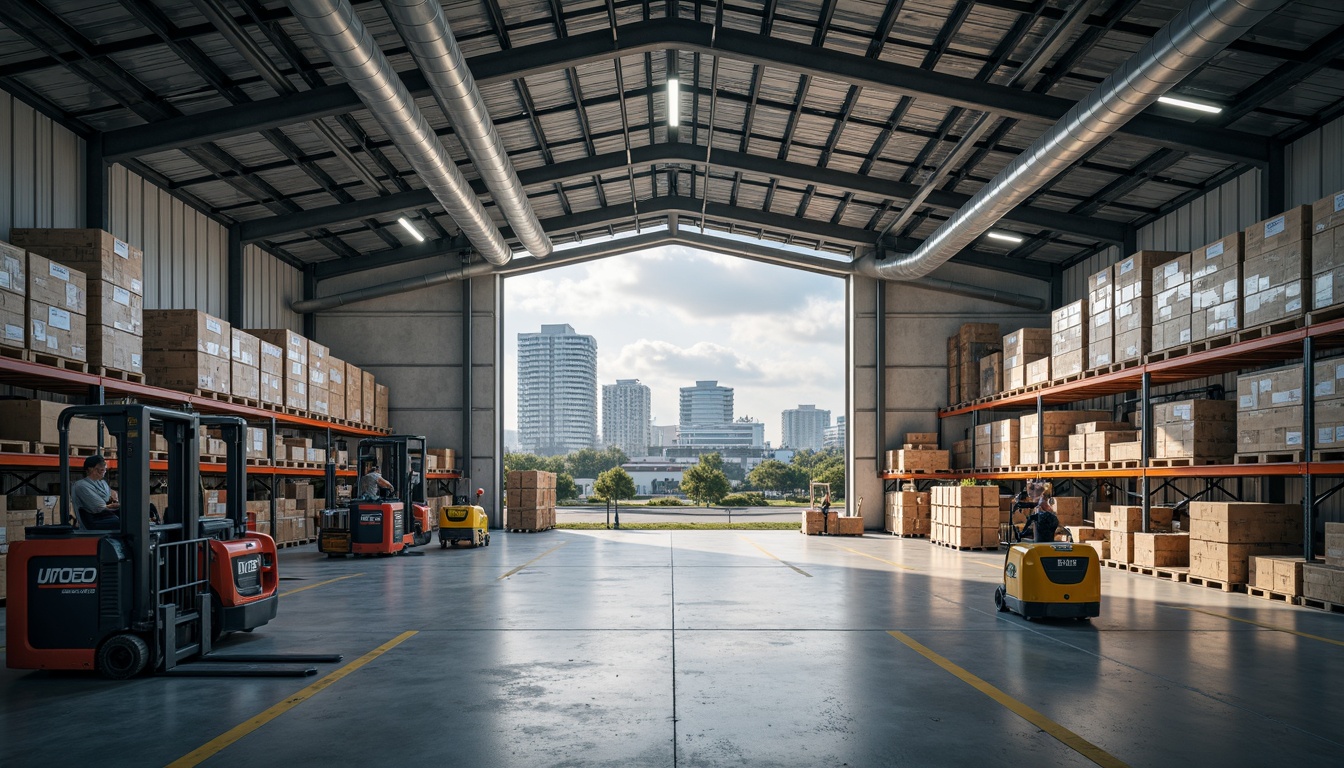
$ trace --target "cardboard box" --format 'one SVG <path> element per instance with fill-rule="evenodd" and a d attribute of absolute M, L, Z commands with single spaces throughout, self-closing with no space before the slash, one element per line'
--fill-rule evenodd
<path fill-rule="evenodd" d="M 375 418 L 372 423 L 376 426 L 385 428 L 390 426 L 389 407 L 389 389 L 386 385 L 376 384 Z"/>
<path fill-rule="evenodd" d="M 1137 441 L 1129 442 L 1117 442 L 1110 444 L 1109 449 L 1110 461 L 1142 461 L 1141 441 Z"/>
<path fill-rule="evenodd" d="M 36 301 L 30 296 L 27 302 L 27 318 L 28 347 L 35 352 L 76 361 L 86 361 L 88 356 L 87 347 L 87 325 L 85 316 Z"/>
<path fill-rule="evenodd" d="M 1191 338 L 1195 341 L 1216 337 L 1239 330 L 1241 326 L 1241 305 L 1240 296 L 1244 243 L 1244 235 L 1238 232 L 1195 250 L 1191 253 L 1192 305 Z"/>
<path fill-rule="evenodd" d="M 1134 564 L 1139 566 L 1158 567 L 1186 567 L 1189 563 L 1189 549 L 1190 535 L 1183 533 L 1145 533 L 1137 532 L 1132 534 L 1134 541 Z"/>
<path fill-rule="evenodd" d="M 258 399 L 264 403 L 276 405 L 284 405 L 285 399 L 285 390 L 283 376 L 260 371 Z"/>
<path fill-rule="evenodd" d="M 1244 257 L 1248 259 L 1255 258 L 1295 243 L 1301 243 L 1310 239 L 1312 232 L 1313 206 L 1297 206 L 1277 215 L 1253 225 L 1244 231 Z"/>
<path fill-rule="evenodd" d="M 1136 431 L 1113 431 L 1111 432 L 1094 432 L 1083 435 L 1085 442 L 1085 457 L 1082 461 L 1093 462 L 1106 462 L 1112 460 L 1110 450 L 1111 445 L 1118 442 L 1123 443 L 1135 441 L 1139 438 Z"/>
<path fill-rule="evenodd" d="M 1050 330 L 1042 328 L 1023 328 L 1003 336 L 1003 362 L 1005 370 L 1016 368 L 1023 368 L 1029 363 L 1049 356 L 1051 344 Z"/>
<path fill-rule="evenodd" d="M 1118 363 L 1139 360 L 1151 350 L 1152 306 L 1154 296 L 1153 271 L 1187 254 L 1173 251 L 1140 251 L 1114 265 L 1114 321 L 1112 331 L 1114 337 L 1113 362 Z M 1188 275 L 1188 267 L 1182 270 L 1177 266 L 1179 275 Z"/>
<path fill-rule="evenodd" d="M 1004 387 L 1002 360 L 1002 352 L 995 352 L 980 359 L 980 387 L 978 397 L 989 397 L 1003 391 Z"/>
<path fill-rule="evenodd" d="M 950 469 L 950 452 L 945 450 L 902 450 L 887 451 L 887 469 L 892 472 L 929 471 Z"/>
<path fill-rule="evenodd" d="M 1112 530 L 1109 535 L 1110 551 L 1110 559 L 1116 562 L 1129 564 L 1134 562 L 1134 533 L 1130 532 Z"/>
<path fill-rule="evenodd" d="M 1249 563 L 1248 584 L 1257 588 L 1294 596 L 1303 595 L 1303 570 L 1305 562 L 1301 557 L 1290 555 L 1261 555 L 1251 557 Z"/>
<path fill-rule="evenodd" d="M 361 371 L 362 380 L 361 391 L 362 406 L 361 406 L 365 424 L 375 424 L 375 412 L 376 384 L 374 375 L 367 371 Z"/>
<path fill-rule="evenodd" d="M 226 321 L 196 310 L 145 310 L 145 349 L 155 351 L 196 352 L 227 362 L 231 361 L 232 328 Z"/>
<path fill-rule="evenodd" d="M 1302 366 L 1296 365 L 1242 375 L 1237 378 L 1237 452 L 1244 454 L 1300 451 L 1303 443 L 1302 424 Z"/>
<path fill-rule="evenodd" d="M 55 229 L 15 228 L 9 232 L 14 244 L 39 253 L 49 258 L 74 267 L 97 279 L 104 279 L 131 290 L 138 295 L 143 295 L 143 251 L 102 230 L 96 229 Z"/>
<path fill-rule="evenodd" d="M 230 360 L 202 352 L 192 351 L 170 351 L 151 349 L 146 351 L 144 359 L 147 383 L 164 388 L 190 392 L 196 390 L 227 394 L 231 394 L 232 369 Z"/>
<path fill-rule="evenodd" d="M 1051 334 L 1051 375 L 1056 378 L 1062 378 L 1080 373 L 1087 367 L 1088 331 L 1087 313 L 1088 301 L 1080 300 L 1059 308 L 1052 313 Z"/>
<path fill-rule="evenodd" d="M 1326 564 L 1334 566 L 1344 567 L 1344 523 L 1332 523 L 1328 522 L 1324 524 L 1325 536 L 1325 546 L 1324 557 Z"/>
<path fill-rule="evenodd" d="M 1205 541 L 1232 544 L 1288 544 L 1300 547 L 1303 538 L 1302 525 L 1302 508 L 1300 504 L 1282 504 L 1211 502 L 1193 502 L 1190 506 L 1190 533 L 1193 538 Z"/>
<path fill-rule="evenodd" d="M 87 329 L 86 347 L 88 363 L 92 366 L 139 374 L 144 374 L 144 351 L 142 337 L 104 326 L 89 325 Z"/>
<path fill-rule="evenodd" d="M 310 392 L 318 389 L 325 390 L 327 385 L 327 379 L 329 372 L 327 360 L 329 349 L 325 346 L 309 339 L 308 344 L 308 358 L 309 388 Z"/>
<path fill-rule="evenodd" d="M 1307 598 L 1337 605 L 1344 605 L 1344 568 L 1327 565 L 1308 563 L 1303 566 L 1303 576 L 1302 595 Z"/>
<path fill-rule="evenodd" d="M 21 297 L 26 295 L 27 285 L 27 256 L 24 248 L 0 241 L 0 291 L 8 292 Z"/>
<path fill-rule="evenodd" d="M 18 349 L 27 348 L 27 301 L 23 294 L 8 291 L 0 290 L 0 345 Z M 7 274 L 1 270 L 0 274 Z"/>
<path fill-rule="evenodd" d="M 29 252 L 27 256 L 27 278 L 26 295 L 29 301 L 59 309 L 65 312 L 83 317 L 87 315 L 87 276 L 81 271 L 50 260 L 38 254 Z"/>
<path fill-rule="evenodd" d="M 1049 452 L 1070 449 L 1069 436 L 1080 423 L 1109 419 L 1109 411 L 1088 410 L 1084 411 L 1061 410 L 1044 412 L 1044 427 L 1039 427 L 1036 414 L 1028 414 L 1019 419 L 1019 451 L 1024 463 L 1031 464 L 1041 463 L 1037 453 L 1042 450 Z M 1084 461 L 1080 453 L 1079 458 L 1069 460 Z"/>
<path fill-rule="evenodd" d="M 1143 511 L 1141 506 L 1112 505 L 1108 511 L 1098 511 L 1095 516 L 1095 526 L 1119 532 L 1142 532 Z M 1172 521 L 1173 511 L 1172 507 L 1152 506 L 1150 510 L 1150 531 L 1169 529 Z"/>
<path fill-rule="evenodd" d="M 231 332 L 231 361 L 260 370 L 261 362 L 261 340 L 246 331 L 234 328 Z M 274 345 L 270 345 L 274 350 L 279 351 Z"/>
<path fill-rule="evenodd" d="M 347 395 L 345 381 L 347 364 L 342 360 L 328 355 L 326 360 L 327 370 L 328 415 L 334 419 L 346 419 L 346 399 Z"/>
<path fill-rule="evenodd" d="M 1240 584 L 1249 581 L 1249 561 L 1252 556 L 1275 554 L 1291 554 L 1294 545 L 1276 544 L 1232 544 L 1200 540 L 1192 534 L 1190 540 L 1190 576 Z"/>
<path fill-rule="evenodd" d="M 1045 357 L 1028 363 L 1025 369 L 1025 384 L 1028 386 L 1039 384 L 1048 383 L 1051 379 L 1051 358 Z"/>
<path fill-rule="evenodd" d="M 1113 350 L 1114 286 L 1112 267 L 1108 267 L 1088 277 L 1088 369 L 1112 365 L 1113 360 Z"/>
<path fill-rule="evenodd" d="M 286 367 L 284 348 L 267 341 L 258 339 L 258 366 L 263 374 L 269 374 L 283 380 Z M 245 331 L 249 335 L 253 335 Z"/>
<path fill-rule="evenodd" d="M 1062 496 L 1054 497 L 1055 513 L 1061 526 L 1081 526 L 1083 522 L 1083 497 L 1072 497 Z"/>
<path fill-rule="evenodd" d="M 105 326 L 137 336 L 143 336 L 143 300 L 141 296 L 108 281 L 90 278 L 88 281 L 87 310 L 88 323 L 92 326 Z"/>
<path fill-rule="evenodd" d="M 359 368 L 347 362 L 344 381 L 346 389 L 345 419 L 357 423 L 364 423 L 363 398 L 363 373 Z"/>
<path fill-rule="evenodd" d="M 235 361 L 231 363 L 230 393 L 236 396 L 260 401 L 261 392 L 260 373 L 258 368 L 251 367 Z"/>

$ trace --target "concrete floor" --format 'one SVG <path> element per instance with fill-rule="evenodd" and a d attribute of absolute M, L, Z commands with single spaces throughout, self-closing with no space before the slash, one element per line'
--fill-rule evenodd
<path fill-rule="evenodd" d="M 276 623 L 226 645 L 226 650 L 339 652 L 355 670 L 327 685 L 307 680 L 139 679 L 118 684 L 87 675 L 0 671 L 0 753 L 6 766 L 197 764 L 222 765 L 683 766 L 1023 766 L 1104 765 L 1340 765 L 1344 755 L 1344 617 L 1106 569 L 1102 616 L 1090 623 L 1031 623 L 994 611 L 991 596 L 1001 560 L 992 553 L 958 553 L 917 541 L 870 535 L 860 539 L 805 537 L 793 532 L 554 531 L 540 534 L 494 534 L 492 547 L 398 558 L 328 561 L 308 548 L 285 550 L 282 563 L 286 591 Z M 371 659 L 360 658 L 409 631 L 416 633 Z M 262 714 L 259 727 L 230 731 Z M 270 709 L 300 693 L 290 709 Z"/>

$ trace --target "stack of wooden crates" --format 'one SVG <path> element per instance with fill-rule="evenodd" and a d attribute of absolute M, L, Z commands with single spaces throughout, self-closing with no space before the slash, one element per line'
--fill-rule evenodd
<path fill-rule="evenodd" d="M 1263 555 L 1288 555 L 1300 552 L 1303 538 L 1302 526 L 1303 510 L 1301 504 L 1275 504 L 1228 502 L 1192 502 L 1190 506 L 1190 577 L 1222 583 L 1229 586 L 1245 584 L 1249 582 L 1251 557 Z"/>
<path fill-rule="evenodd" d="M 950 337 L 947 342 L 948 404 L 968 402 L 983 396 L 981 381 L 981 359 L 1002 351 L 1002 337 L 997 323 L 968 323 L 961 326 L 957 335 Z"/>
<path fill-rule="evenodd" d="M 930 493 L 931 524 L 930 541 L 960 549 L 998 548 L 999 544 L 999 529 L 1000 515 L 999 492 L 997 486 L 935 486 Z"/>
<path fill-rule="evenodd" d="M 515 470 L 507 473 L 506 485 L 508 504 L 508 516 L 507 529 L 515 531 L 543 531 L 555 527 L 556 477 L 555 473 L 533 470 L 523 471 Z"/>
<path fill-rule="evenodd" d="M 947 470 L 950 468 L 950 452 L 938 448 L 938 433 L 913 432 L 905 434 L 905 441 L 900 449 L 886 451 L 886 468 L 888 472 L 927 472 Z"/>
<path fill-rule="evenodd" d="M 1315 607 L 1337 610 L 1344 606 L 1344 523 L 1325 523 L 1325 564 L 1311 563 L 1302 565 L 1302 596 L 1310 603 L 1319 603 Z"/>

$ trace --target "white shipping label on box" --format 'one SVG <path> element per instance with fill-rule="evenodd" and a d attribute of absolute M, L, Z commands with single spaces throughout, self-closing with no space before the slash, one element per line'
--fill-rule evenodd
<path fill-rule="evenodd" d="M 46 331 L 47 326 L 45 322 L 37 319 L 32 319 L 32 338 L 34 342 L 45 342 L 47 338 Z"/>
<path fill-rule="evenodd" d="M 0 288 L 8 289 L 11 288 L 11 279 L 9 271 L 0 271 Z"/>
<path fill-rule="evenodd" d="M 75 308 L 79 307 L 80 292 L 77 286 L 72 283 L 66 285 L 66 303 L 68 307 Z"/>
<path fill-rule="evenodd" d="M 1336 389 L 1334 380 L 1329 380 L 1316 383 L 1314 391 L 1317 396 L 1327 396 L 1335 394 Z"/>
<path fill-rule="evenodd" d="M 1285 312 L 1291 312 L 1296 311 L 1301 309 L 1302 305 L 1301 298 L 1288 301 L 1285 305 Z"/>
<path fill-rule="evenodd" d="M 129 259 L 130 249 L 128 244 L 118 239 L 114 239 L 114 253 L 118 256 L 125 259 Z"/>
<path fill-rule="evenodd" d="M 1289 446 L 1301 445 L 1303 436 L 1301 431 L 1289 431 L 1285 433 L 1285 443 Z"/>
<path fill-rule="evenodd" d="M 48 324 L 50 327 L 68 331 L 71 330 L 71 317 L 69 312 L 55 307 L 50 307 L 48 314 Z"/>
<path fill-rule="evenodd" d="M 1120 263 L 1119 271 L 1120 276 L 1126 274 L 1133 270 L 1135 265 L 1135 260 L 1132 258 Z"/>
<path fill-rule="evenodd" d="M 283 355 L 283 352 L 281 348 L 273 345 L 263 347 L 263 353 L 280 359 Z"/>
<path fill-rule="evenodd" d="M 58 338 L 54 335 L 49 335 L 46 339 L 46 344 L 49 349 L 59 349 L 59 342 Z"/>
<path fill-rule="evenodd" d="M 1179 335 L 1180 343 L 1185 344 L 1191 342 L 1191 333 L 1190 329 L 1182 329 Z"/>
<path fill-rule="evenodd" d="M 1190 420 L 1192 417 L 1192 406 L 1188 404 L 1183 405 L 1173 406 L 1172 413 L 1173 418 L 1184 420 Z"/>
<path fill-rule="evenodd" d="M 131 304 L 131 293 L 126 289 L 118 287 L 114 287 L 113 294 L 113 298 L 114 302 L 129 307 Z"/>
<path fill-rule="evenodd" d="M 1317 442 L 1320 444 L 1334 444 L 1335 432 L 1336 432 L 1335 428 L 1326 427 L 1318 430 Z"/>
<path fill-rule="evenodd" d="M 1281 215 L 1266 222 L 1264 226 L 1264 237 L 1269 238 L 1279 234 L 1285 230 L 1286 222 L 1285 216 Z"/>
<path fill-rule="evenodd" d="M 207 354 L 211 356 L 221 356 L 220 354 L 221 346 L 214 342 L 206 342 L 205 346 Z"/>
<path fill-rule="evenodd" d="M 1250 410 L 1254 409 L 1255 403 L 1255 397 L 1252 395 L 1244 395 L 1239 397 L 1239 409 L 1244 410 Z"/>
<path fill-rule="evenodd" d="M 23 327 L 10 324 L 5 324 L 5 337 L 9 340 L 24 342 L 24 331 Z"/>
<path fill-rule="evenodd" d="M 131 283 L 131 287 L 134 292 L 138 293 L 142 293 L 142 281 L 138 279 L 132 279 Z"/>
<path fill-rule="evenodd" d="M 142 355 L 138 354 L 132 354 L 132 363 L 133 367 L 138 368 L 142 367 Z"/>
<path fill-rule="evenodd" d="M 218 334 L 218 333 L 222 333 L 222 327 L 219 322 L 210 318 L 206 318 L 206 327 L 210 332 Z"/>
<path fill-rule="evenodd" d="M 1221 241 L 1207 248 L 1205 255 L 1206 259 L 1212 259 L 1224 254 L 1224 245 Z"/>
<path fill-rule="evenodd" d="M 1245 300 L 1245 308 L 1247 312 L 1253 312 L 1258 310 L 1260 306 L 1260 300 L 1258 295 L 1248 295 Z"/>
<path fill-rule="evenodd" d="M 1300 389 L 1291 389 L 1285 391 L 1275 392 L 1271 394 L 1271 404 L 1276 405 L 1284 405 L 1300 401 Z"/>
<path fill-rule="evenodd" d="M 304 375 L 306 370 L 305 366 L 302 364 L 295 361 L 292 365 L 292 369 L 291 373 L 293 376 L 300 377 Z"/>
<path fill-rule="evenodd" d="M 71 274 L 69 269 L 61 265 L 54 262 L 49 263 L 49 274 L 52 276 L 68 282 L 71 278 Z"/>

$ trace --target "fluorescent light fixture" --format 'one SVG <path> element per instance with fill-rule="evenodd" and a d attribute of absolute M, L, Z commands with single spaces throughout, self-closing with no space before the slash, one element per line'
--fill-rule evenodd
<path fill-rule="evenodd" d="M 1219 106 L 1192 101 L 1182 98 L 1164 95 L 1159 97 L 1158 101 L 1165 104 L 1201 112 L 1213 114 L 1217 114 L 1222 112 L 1223 108 Z"/>
<path fill-rule="evenodd" d="M 1019 244 L 1023 242 L 1023 237 L 1014 234 L 992 231 L 987 233 L 988 238 L 1015 244 Z"/>
<path fill-rule="evenodd" d="M 673 74 L 667 81 L 668 126 L 675 129 L 679 124 L 680 101 L 679 92 L 679 77 Z"/>
<path fill-rule="evenodd" d="M 426 238 L 407 217 L 403 216 L 398 218 L 398 222 L 417 242 L 424 242 Z"/>

